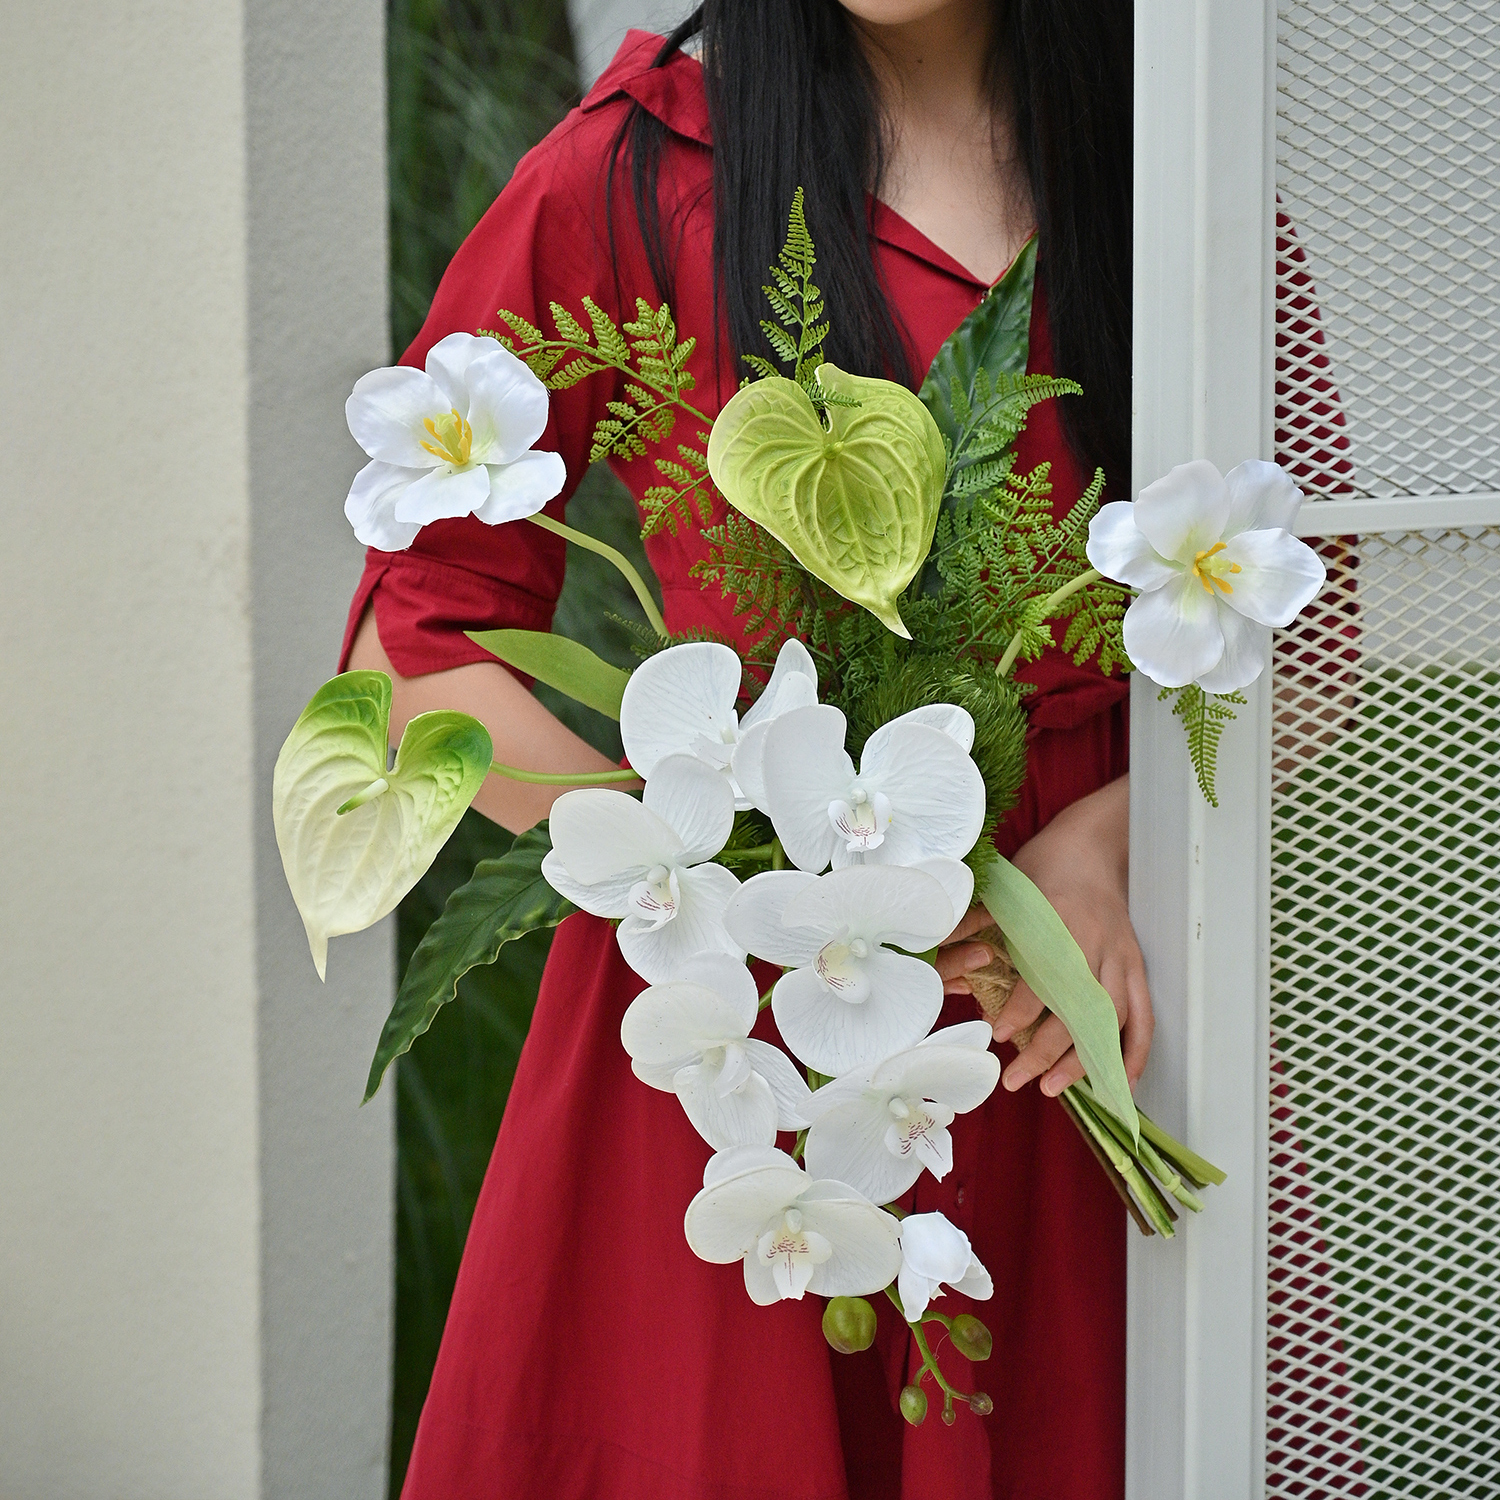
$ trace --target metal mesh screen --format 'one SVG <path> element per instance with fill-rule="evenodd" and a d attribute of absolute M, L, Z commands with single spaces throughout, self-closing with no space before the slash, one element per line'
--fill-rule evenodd
<path fill-rule="evenodd" d="M 1500 528 L 1362 536 L 1325 544 L 1331 585 L 1302 621 L 1276 637 L 1272 836 L 1271 1090 L 1265 1494 L 1269 1497 L 1490 1497 L 1500 1495 L 1500 775 Z"/>
<path fill-rule="evenodd" d="M 1415 495 L 1500 491 L 1500 264 L 1495 237 L 1500 207 L 1500 4 L 1495 0 L 1281 0 L 1277 60 L 1277 183 L 1282 213 L 1278 243 L 1278 448 L 1283 460 L 1301 457 L 1303 487 L 1312 495 Z"/>

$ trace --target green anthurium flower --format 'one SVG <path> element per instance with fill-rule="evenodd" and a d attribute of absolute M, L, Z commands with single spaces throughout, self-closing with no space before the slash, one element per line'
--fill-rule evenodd
<path fill-rule="evenodd" d="M 737 391 L 714 422 L 708 449 L 709 473 L 729 502 L 787 546 L 801 564 L 844 597 L 870 610 L 897 635 L 910 638 L 896 607 L 897 596 L 913 579 L 930 547 L 942 496 L 947 461 L 942 437 L 931 415 L 911 390 L 890 381 L 853 376 L 825 363 L 815 372 L 822 389 L 838 403 L 827 406 L 827 430 L 807 394 L 792 380 L 770 376 Z"/>
<path fill-rule="evenodd" d="M 273 819 L 286 877 L 303 920 L 317 973 L 325 977 L 328 938 L 365 929 L 391 911 L 425 872 L 471 802 L 491 765 L 493 745 L 482 723 L 451 710 L 425 713 L 411 720 L 404 731 L 392 770 L 386 767 L 392 683 L 382 672 L 356 671 L 336 676 L 319 689 L 297 720 L 278 757 L 273 778 Z"/>

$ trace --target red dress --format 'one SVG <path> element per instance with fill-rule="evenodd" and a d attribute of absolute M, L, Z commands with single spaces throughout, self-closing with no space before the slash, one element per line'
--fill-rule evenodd
<path fill-rule="evenodd" d="M 967 1232 L 995 1281 L 995 1299 L 972 1306 L 996 1336 L 992 1360 L 972 1367 L 944 1343 L 938 1357 L 958 1387 L 992 1392 L 995 1414 L 905 1425 L 895 1407 L 910 1355 L 906 1328 L 883 1297 L 878 1344 L 862 1356 L 832 1355 L 820 1333 L 821 1299 L 755 1307 L 745 1295 L 740 1267 L 704 1264 L 687 1249 L 681 1224 L 710 1152 L 672 1097 L 637 1081 L 619 1039 L 620 1016 L 643 984 L 624 964 L 607 922 L 579 913 L 560 926 L 473 1223 L 404 1491 L 408 1500 L 950 1500 L 1120 1500 L 1124 1457 L 1124 1211 L 1058 1104 L 1031 1087 L 993 1097 L 953 1126 L 954 1168 L 941 1184 L 924 1175 L 915 1192 L 919 1211 L 941 1210 Z M 739 381 L 724 340 L 713 339 L 711 153 L 701 68 L 686 56 L 650 70 L 660 39 L 634 32 L 583 104 L 531 154 L 452 262 L 408 364 L 448 332 L 497 326 L 501 306 L 541 322 L 552 299 L 576 311 L 586 293 L 614 313 L 654 294 L 626 189 L 615 201 L 617 260 L 608 253 L 601 167 L 630 97 L 670 127 L 661 180 L 680 330 L 697 334 L 695 405 L 715 411 Z M 404 554 L 372 553 L 350 613 L 350 637 L 370 602 L 390 661 L 405 676 L 489 658 L 460 633 L 476 626 L 547 629 L 563 580 L 564 544 L 525 521 L 490 529 L 470 518 L 431 524 Z M 1126 765 L 1125 686 L 1052 655 L 1032 668 L 1030 771 L 1019 804 L 998 833 L 1009 854 L 1065 806 L 1122 773 Z M 876 259 L 921 372 L 986 287 L 891 210 L 875 207 Z M 688 530 L 648 541 L 670 628 L 740 633 L 729 604 L 688 576 L 703 544 Z M 585 466 L 591 428 L 613 392 L 604 376 L 556 394 L 542 447 L 562 452 L 571 486 L 548 510 L 558 516 Z M 1051 457 L 1058 499 L 1071 502 L 1087 478 L 1069 456 L 1049 404 L 1034 410 L 1022 444 L 1022 467 Z M 1041 295 L 1033 316 L 1031 369 L 1051 369 Z M 647 459 L 616 466 L 637 497 L 656 477 Z M 973 1000 L 953 997 L 939 1025 L 973 1018 Z M 968 1305 L 950 1292 L 940 1306 L 952 1314 Z"/>

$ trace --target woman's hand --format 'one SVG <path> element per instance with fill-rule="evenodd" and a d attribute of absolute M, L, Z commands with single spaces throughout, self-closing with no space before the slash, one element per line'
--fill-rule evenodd
<path fill-rule="evenodd" d="M 1067 808 L 1016 853 L 1013 861 L 1042 891 L 1057 910 L 1116 1007 L 1121 1027 L 1124 1064 L 1132 1088 L 1144 1070 L 1155 1024 L 1144 964 L 1128 912 L 1128 778 L 1122 778 Z M 1039 1075 L 1044 1094 L 1054 1097 L 1084 1074 L 1065 1025 L 1049 1014 L 1005 1071 L 1001 1082 L 1012 1092 Z M 972 908 L 939 951 L 936 962 L 948 993 L 972 993 L 967 974 L 987 963 L 993 955 L 985 945 L 967 940 L 992 922 L 982 907 Z M 994 1022 L 995 1040 L 1004 1041 L 1033 1025 L 1043 1013 L 1042 1002 L 1022 980 Z"/>

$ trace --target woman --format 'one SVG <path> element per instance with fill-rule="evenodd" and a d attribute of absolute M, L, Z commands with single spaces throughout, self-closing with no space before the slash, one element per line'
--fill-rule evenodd
<path fill-rule="evenodd" d="M 888 1305 L 870 1352 L 831 1356 L 821 1334 L 818 1298 L 753 1307 L 737 1270 L 696 1261 L 680 1227 L 709 1153 L 672 1097 L 639 1084 L 619 1043 L 619 1017 L 642 985 L 621 960 L 608 924 L 580 913 L 559 929 L 471 1234 L 405 1489 L 410 1500 L 537 1495 L 553 1500 L 979 1499 L 1113 1500 L 1123 1492 L 1124 1216 L 1117 1199 L 1052 1096 L 1081 1074 L 1062 1025 L 1049 1017 L 1018 1056 L 1002 1044 L 1041 1013 L 1023 985 L 994 1028 L 1008 1061 L 996 1096 L 956 1124 L 954 1171 L 914 1190 L 918 1210 L 940 1209 L 968 1233 L 996 1281 L 996 1300 L 975 1308 L 996 1334 L 993 1360 L 970 1368 L 947 1346 L 938 1356 L 963 1387 L 993 1392 L 994 1415 L 905 1426 L 894 1401 L 908 1374 L 909 1332 Z M 1021 447 L 1023 467 L 1049 458 L 1059 502 L 1075 499 L 1097 461 L 1124 484 L 1128 425 L 1129 5 L 1114 0 L 716 0 L 665 40 L 633 33 L 584 103 L 532 154 L 454 260 L 408 363 L 449 332 L 496 326 L 500 307 L 540 322 L 553 299 L 576 310 L 585 294 L 628 318 L 637 296 L 670 301 L 682 331 L 698 335 L 695 399 L 716 410 L 739 383 L 739 352 L 763 352 L 761 290 L 795 186 L 805 187 L 837 365 L 919 383 L 935 352 L 1040 225 L 1040 267 L 1030 368 L 1066 370 L 1090 393 L 1065 418 L 1050 404 L 1035 411 Z M 525 523 L 490 529 L 468 518 L 428 526 L 405 554 L 372 553 L 349 619 L 348 664 L 390 672 L 396 689 L 392 733 L 426 708 L 460 707 L 487 723 L 500 761 L 559 771 L 607 767 L 461 632 L 465 626 L 547 628 L 562 581 L 563 544 Z M 1051 654 L 1032 669 L 1030 775 L 997 840 L 1055 902 L 1118 1005 L 1131 1080 L 1145 1065 L 1152 1013 L 1126 908 L 1125 687 Z M 730 605 L 688 575 L 704 546 L 694 529 L 648 541 L 670 629 L 740 633 Z M 598 376 L 555 396 L 543 447 L 559 450 L 576 485 L 610 382 Z M 991 956 L 967 938 L 988 920 L 972 912 L 941 951 L 948 1025 L 975 1015 L 965 974 Z M 548 815 L 548 789 L 491 778 L 475 806 L 516 831 Z M 647 459 L 617 466 L 637 498 L 654 477 Z M 703 63 L 680 50 L 698 36 Z"/>

